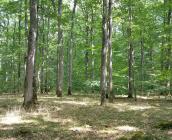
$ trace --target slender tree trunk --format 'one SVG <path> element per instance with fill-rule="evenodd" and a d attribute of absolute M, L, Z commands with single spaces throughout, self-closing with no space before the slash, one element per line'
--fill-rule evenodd
<path fill-rule="evenodd" d="M 94 26 L 93 28 L 94 24 L 94 11 L 92 6 L 92 13 L 91 20 L 92 24 L 90 32 L 91 40 L 91 45 L 92 49 L 91 54 L 92 55 L 91 60 L 91 79 L 93 83 L 95 78 L 95 73 L 94 68 L 95 70 L 95 65 L 94 50 L 94 41 L 93 43 L 94 39 L 94 34 L 93 36 L 94 32 Z M 94 93 L 94 87 L 92 87 L 92 93 Z"/>
<path fill-rule="evenodd" d="M 143 88 L 144 74 L 144 39 L 142 35 L 142 32 L 141 35 L 141 39 L 140 43 L 141 47 L 141 63 L 140 61 L 141 65 L 141 76 L 140 74 L 141 82 L 141 93 L 143 96 Z"/>
<path fill-rule="evenodd" d="M 28 52 L 27 56 L 26 71 L 26 84 L 24 96 L 24 101 L 23 105 L 25 109 L 30 109 L 34 104 L 33 87 L 33 83 L 34 69 L 35 57 L 36 45 L 37 29 L 37 0 L 30 0 L 30 27 L 28 39 Z"/>
<path fill-rule="evenodd" d="M 40 79 L 40 91 L 42 95 L 44 92 L 44 85 L 45 87 L 44 82 L 44 60 L 45 54 L 44 56 L 44 51 L 45 37 L 44 24 L 45 20 L 44 22 L 44 16 L 43 18 L 44 14 L 43 16 L 44 6 L 42 2 L 41 3 L 41 13 L 42 13 L 41 17 L 42 15 L 41 19 L 42 23 L 41 34 L 40 34 L 42 37 L 42 43 L 41 44 L 43 45 L 40 46 L 41 60 L 41 64 Z"/>
<path fill-rule="evenodd" d="M 167 27 L 166 31 L 167 37 L 166 39 L 167 43 L 167 48 L 166 50 L 167 54 L 166 52 L 167 57 L 166 62 L 166 69 L 169 74 L 167 78 L 166 86 L 168 91 L 168 95 L 169 94 L 171 93 L 171 89 L 170 89 L 172 85 L 171 80 L 172 79 L 170 73 L 171 75 L 171 57 L 172 57 L 171 53 L 172 55 L 171 50 L 171 43 L 172 45 L 171 40 L 171 29 L 169 29 L 170 25 L 171 25 L 172 9 L 171 3 L 172 1 L 170 0 L 167 2 L 168 11 L 167 14 Z"/>
<path fill-rule="evenodd" d="M 33 95 L 35 103 L 37 103 L 37 93 L 39 89 L 40 82 L 39 73 L 40 73 L 39 70 L 39 63 L 37 61 L 38 55 L 39 57 L 39 51 L 37 48 L 38 51 L 35 51 L 35 60 L 34 64 L 35 64 L 34 68 L 33 81 L 33 93 L 34 97 Z M 37 0 L 37 23 L 36 21 L 37 29 L 36 44 L 36 46 L 39 46 L 39 17 L 38 19 L 39 12 L 39 8 L 40 10 L 39 5 L 39 0 Z"/>
<path fill-rule="evenodd" d="M 85 57 L 85 80 L 88 80 L 89 75 L 88 71 L 89 63 L 89 53 L 88 49 L 89 45 L 89 25 L 88 24 L 89 20 L 89 16 L 87 12 L 86 17 L 86 30 L 85 28 L 86 32 L 86 44 Z"/>
<path fill-rule="evenodd" d="M 27 49 L 28 45 L 28 17 L 27 13 L 28 7 L 28 0 L 25 0 L 25 46 Z M 27 56 L 27 52 L 26 51 L 24 58 L 24 91 L 26 87 L 25 83 L 26 85 L 26 64 L 27 58 L 26 60 Z"/>
<path fill-rule="evenodd" d="M 128 33 L 128 48 L 129 46 L 128 51 L 128 98 L 133 98 L 134 86 L 134 81 L 133 77 L 134 79 L 133 66 L 134 52 L 132 40 L 132 34 L 131 25 L 132 19 L 132 15 L 131 11 L 132 13 L 131 6 L 131 0 L 129 0 L 129 11 L 128 9 L 129 17 L 129 25 L 127 33 Z"/>
<path fill-rule="evenodd" d="M 106 68 L 107 64 L 107 59 L 106 61 L 107 57 L 108 43 L 108 39 L 107 24 L 108 19 L 107 21 L 108 14 L 107 16 L 108 11 L 107 13 L 108 9 L 107 11 L 108 7 L 107 9 L 108 4 L 108 0 L 103 0 L 103 10 L 102 25 L 102 34 L 103 32 L 102 39 L 102 43 L 101 58 L 101 72 L 100 87 L 101 100 L 101 104 L 102 106 L 105 102 L 106 91 L 107 89 L 106 84 L 107 66 Z"/>
<path fill-rule="evenodd" d="M 18 94 L 20 92 L 21 82 L 21 55 L 20 51 L 19 51 L 18 58 Z M 21 10 L 22 6 L 22 2 L 20 2 L 20 6 L 19 19 L 19 24 L 18 22 L 19 26 L 18 24 L 19 28 L 18 26 L 19 34 L 19 49 L 21 48 L 21 13 L 22 15 Z"/>
<path fill-rule="evenodd" d="M 73 47 L 74 43 L 73 40 L 74 42 L 73 38 L 74 39 L 73 35 L 74 21 L 75 14 L 76 8 L 77 0 L 74 0 L 74 4 L 72 13 L 71 24 L 71 30 L 70 39 L 69 43 L 70 41 L 69 45 L 69 49 L 67 50 L 69 50 L 68 55 L 68 95 L 72 95 L 72 68 L 73 54 Z"/>
<path fill-rule="evenodd" d="M 46 47 L 47 45 L 46 50 L 46 61 L 45 59 L 46 63 L 45 76 L 45 92 L 47 95 L 49 90 L 48 81 L 48 69 L 49 59 L 48 55 L 49 57 L 49 37 L 50 23 L 50 19 L 48 16 L 48 22 L 47 20 L 48 24 L 47 22 L 48 26 L 47 37 L 46 41 L 47 39 L 47 42 Z"/>
<path fill-rule="evenodd" d="M 4 65 L 5 63 L 4 68 L 4 83 L 5 81 L 4 87 L 7 87 L 9 82 L 7 81 L 9 81 L 7 68 L 8 64 L 5 59 Z M 7 28 L 6 33 L 9 34 L 9 18 L 7 14 L 7 21 L 6 30 Z M 7 47 L 9 47 L 9 38 L 7 35 L 6 40 L 6 53 L 7 51 Z M 5 92 L 6 92 L 9 90 L 5 88 Z"/>
<path fill-rule="evenodd" d="M 108 57 L 109 55 L 108 61 L 109 59 L 109 80 L 108 85 L 109 91 L 108 89 L 109 93 L 109 101 L 112 102 L 113 102 L 114 97 L 113 90 L 112 74 L 112 69 L 113 71 L 112 66 L 112 0 L 109 0 L 109 8 L 108 13 L 109 11 L 108 15 L 109 13 L 108 17 L 109 15 L 109 24 L 108 29 L 109 27 L 108 31 L 109 29 L 109 41 L 108 39 L 109 43 L 108 46 L 109 52 L 108 50 L 109 54 Z"/>
<path fill-rule="evenodd" d="M 13 85 L 13 88 L 11 89 L 11 93 L 15 93 L 16 91 L 16 79 L 15 75 L 16 77 L 15 73 L 16 75 L 15 70 L 15 63 L 14 52 L 11 57 L 11 71 L 12 69 L 11 74 L 11 85 Z M 13 46 L 16 46 L 16 36 L 15 38 L 16 30 L 16 21 L 14 24 L 13 37 Z M 13 52 L 16 50 L 12 49 L 12 53 Z"/>
<path fill-rule="evenodd" d="M 133 56 L 134 52 L 133 47 L 131 42 L 129 42 L 129 47 L 128 62 L 128 68 L 129 66 L 128 75 L 128 98 L 133 98 L 133 90 L 134 92 L 133 85 L 133 79 L 134 81 L 133 76 Z"/>
<path fill-rule="evenodd" d="M 61 21 L 62 13 L 62 0 L 59 0 L 58 3 L 58 45 L 57 50 L 58 50 L 57 54 L 58 58 L 57 65 L 57 79 L 56 94 L 59 98 L 60 97 L 62 96 L 63 84 L 63 80 L 64 70 L 63 66 L 64 68 L 64 51 L 62 39 L 63 37 L 61 24 L 62 20 Z"/>

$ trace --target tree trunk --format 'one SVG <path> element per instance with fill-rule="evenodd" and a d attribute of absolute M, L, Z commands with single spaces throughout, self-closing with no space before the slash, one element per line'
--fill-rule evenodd
<path fill-rule="evenodd" d="M 16 50 L 12 49 L 13 55 L 12 53 L 11 60 L 11 71 L 12 69 L 11 74 L 11 85 L 13 85 L 13 88 L 11 89 L 11 93 L 15 93 L 16 91 L 16 83 L 15 85 L 16 81 L 15 75 L 16 77 L 15 72 L 15 62 L 14 51 Z M 16 46 L 16 35 L 15 37 L 16 31 L 16 21 L 14 24 L 13 37 L 13 46 Z"/>
<path fill-rule="evenodd" d="M 114 97 L 113 90 L 112 74 L 112 0 L 109 0 L 109 8 L 108 12 L 109 16 L 108 14 L 109 18 L 109 24 L 108 29 L 109 27 L 108 31 L 109 29 L 109 37 L 108 41 L 109 41 L 108 47 L 109 51 L 108 50 L 109 54 L 108 56 L 109 58 L 108 57 L 109 63 L 109 80 L 108 85 L 109 91 L 108 89 L 109 93 L 109 101 L 112 102 L 113 102 Z"/>
<path fill-rule="evenodd" d="M 134 86 L 134 77 L 133 68 L 134 52 L 132 40 L 132 34 L 131 25 L 132 19 L 132 15 L 131 11 L 132 13 L 131 4 L 131 0 L 129 0 L 129 11 L 128 9 L 129 17 L 129 25 L 127 33 L 128 33 L 128 98 L 133 98 Z"/>
<path fill-rule="evenodd" d="M 107 24 L 107 10 L 108 12 L 107 8 L 108 2 L 107 0 L 103 0 L 103 10 L 102 25 L 102 34 L 103 32 L 102 39 L 102 43 L 101 58 L 101 72 L 100 87 L 101 100 L 101 104 L 102 106 L 105 102 L 106 91 L 107 89 L 106 84 L 107 66 L 106 68 L 107 64 L 107 59 L 106 61 L 107 57 L 108 43 L 108 39 Z"/>
<path fill-rule="evenodd" d="M 24 101 L 23 105 L 25 109 L 29 109 L 33 107 L 34 105 L 33 87 L 33 83 L 34 69 L 35 57 L 36 45 L 37 29 L 37 0 L 30 0 L 30 27 L 28 39 L 28 52 L 27 56 L 26 71 L 26 84 L 24 95 Z"/>
<path fill-rule="evenodd" d="M 86 17 L 86 30 L 85 28 L 86 32 L 86 44 L 85 57 L 85 80 L 88 80 L 89 75 L 88 71 L 89 63 L 89 54 L 88 50 L 89 44 L 89 25 L 88 24 L 89 20 L 89 16 L 87 12 Z"/>
<path fill-rule="evenodd" d="M 50 19 L 48 16 L 48 22 L 47 20 L 48 24 L 47 22 L 48 26 L 47 37 L 46 36 L 47 40 L 46 38 L 47 42 L 46 47 L 47 45 L 46 50 L 46 63 L 45 76 L 45 92 L 47 95 L 49 90 L 48 81 L 48 70 L 49 56 L 48 58 L 49 54 L 48 51 L 49 51 L 48 47 L 49 49 L 49 37 L 50 23 Z"/>
<path fill-rule="evenodd" d="M 39 73 L 40 73 L 39 68 L 39 63 L 37 61 L 37 57 L 39 56 L 39 52 L 37 51 L 35 51 L 35 60 L 34 64 L 35 64 L 34 68 L 33 83 L 33 89 L 34 101 L 37 102 L 37 96 L 36 96 L 39 89 L 40 82 Z M 38 17 L 39 13 L 38 15 L 39 11 L 39 0 L 37 0 L 37 23 L 36 21 L 37 27 L 37 33 L 36 42 L 36 46 L 39 46 L 39 27 L 38 29 L 39 25 L 39 18 Z"/>
<path fill-rule="evenodd" d="M 25 0 L 25 45 L 26 49 L 28 45 L 28 39 L 27 41 L 28 35 L 28 17 L 27 13 L 28 7 L 28 0 Z M 24 56 L 24 91 L 26 87 L 25 83 L 26 85 L 26 63 L 27 51 Z"/>
<path fill-rule="evenodd" d="M 42 95 L 44 92 L 44 85 L 45 87 L 44 82 L 44 60 L 45 54 L 44 56 L 44 51 L 45 37 L 44 24 L 45 20 L 44 22 L 44 16 L 43 18 L 44 14 L 43 16 L 44 6 L 42 2 L 41 3 L 41 14 L 42 12 L 41 19 L 42 25 L 41 30 L 41 34 L 40 34 L 42 38 L 42 43 L 41 44 L 43 45 L 40 45 L 41 61 L 41 65 L 40 78 L 40 91 Z"/>
<path fill-rule="evenodd" d="M 94 50 L 94 41 L 93 43 L 94 39 L 94 34 L 93 36 L 94 32 L 94 26 L 93 28 L 94 22 L 94 11 L 92 6 L 92 13 L 91 20 L 92 24 L 90 32 L 91 40 L 91 48 L 92 46 L 91 50 L 92 48 L 91 55 L 92 55 L 91 58 L 91 79 L 93 83 L 95 78 L 95 73 L 94 68 L 95 70 L 95 65 Z M 92 93 L 94 93 L 94 87 L 92 87 Z"/>
<path fill-rule="evenodd" d="M 73 8 L 71 21 L 72 23 L 71 22 L 71 27 L 70 42 L 69 46 L 68 59 L 68 64 L 69 62 L 68 67 L 68 95 L 72 95 L 72 68 L 73 54 L 73 44 L 74 46 L 73 37 L 73 33 L 74 23 L 74 19 L 76 7 L 77 0 L 74 0 L 74 4 Z"/>
<path fill-rule="evenodd" d="M 62 0 L 59 0 L 58 3 L 58 45 L 57 50 L 58 50 L 57 54 L 58 58 L 57 65 L 57 79 L 56 94 L 59 98 L 60 97 L 62 96 L 63 84 L 63 80 L 64 70 L 63 66 L 64 68 L 64 56 L 63 52 L 64 50 L 63 46 L 62 37 L 63 37 L 61 24 L 62 20 L 61 21 L 62 13 Z"/>
<path fill-rule="evenodd" d="M 170 25 L 171 25 L 172 9 L 171 3 L 172 1 L 170 0 L 167 2 L 168 11 L 167 14 L 167 27 L 166 32 L 167 36 L 166 39 L 167 43 L 166 54 L 166 65 L 165 67 L 166 69 L 169 74 L 167 78 L 166 85 L 167 91 L 168 89 L 167 93 L 169 94 L 171 93 L 171 89 L 170 89 L 172 85 L 171 80 L 172 79 L 171 76 L 171 53 L 172 55 L 171 50 L 171 29 L 169 29 Z"/>
<path fill-rule="evenodd" d="M 141 47 L 141 63 L 140 61 L 141 65 L 141 76 L 140 74 L 141 82 L 141 93 L 143 96 L 143 88 L 144 74 L 144 39 L 142 35 L 142 32 L 141 35 L 141 39 L 140 43 Z"/>
<path fill-rule="evenodd" d="M 5 59 L 4 66 L 4 77 L 5 85 L 4 83 L 5 91 L 6 92 L 9 90 L 5 88 L 8 86 L 9 81 L 7 68 L 8 64 L 8 63 Z M 7 21 L 6 30 L 7 28 L 6 33 L 9 34 L 9 17 L 7 14 Z M 9 47 L 9 36 L 7 36 L 6 39 L 6 53 L 7 51 L 7 47 Z"/>
<path fill-rule="evenodd" d="M 18 59 L 18 94 L 20 92 L 21 82 L 21 54 L 19 50 Z M 21 13 L 22 15 L 21 10 L 22 6 L 22 2 L 20 2 L 20 6 L 19 19 L 19 24 L 18 22 L 19 26 L 18 24 L 19 28 L 18 26 L 19 34 L 19 38 L 18 36 L 19 40 L 19 48 L 21 48 Z"/>

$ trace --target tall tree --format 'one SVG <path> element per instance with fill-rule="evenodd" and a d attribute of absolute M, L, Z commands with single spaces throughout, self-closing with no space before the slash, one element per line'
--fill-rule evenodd
<path fill-rule="evenodd" d="M 68 95 L 72 95 L 72 67 L 73 55 L 73 51 L 74 39 L 73 35 L 74 21 L 75 14 L 76 8 L 77 0 L 74 0 L 74 4 L 72 12 L 71 23 L 71 30 L 69 44 L 68 60 Z"/>
<path fill-rule="evenodd" d="M 108 45 L 108 50 L 109 54 L 108 55 L 109 67 L 108 71 L 109 70 L 108 74 L 109 76 L 108 87 L 109 91 L 108 89 L 109 93 L 109 98 L 110 102 L 112 102 L 114 97 L 113 92 L 113 88 L 112 73 L 112 69 L 113 71 L 112 66 L 112 0 L 109 0 L 108 16 L 109 19 L 108 26 L 109 35 L 108 42 L 109 40 Z"/>
<path fill-rule="evenodd" d="M 50 28 L 50 19 L 48 16 L 47 23 L 48 24 L 47 27 L 48 25 L 47 30 L 46 41 L 47 39 L 46 48 L 46 52 L 45 50 L 46 54 L 46 59 L 45 57 L 46 61 L 46 63 L 45 66 L 46 64 L 45 71 L 45 92 L 47 95 L 49 90 L 48 77 L 48 71 L 49 57 L 49 36 L 50 30 L 49 32 Z"/>
<path fill-rule="evenodd" d="M 25 11 L 25 46 L 27 49 L 28 43 L 28 12 L 27 14 L 28 8 L 28 0 L 26 0 L 24 1 L 25 9 L 24 7 Z M 24 85 L 24 91 L 26 87 L 25 83 L 26 85 L 26 61 L 27 51 L 24 56 L 24 72 L 25 76 L 24 74 L 25 78 Z"/>
<path fill-rule="evenodd" d="M 85 55 L 85 80 L 88 80 L 89 76 L 89 71 L 88 73 L 89 69 L 88 71 L 89 67 L 89 50 L 88 52 L 89 48 L 89 24 L 88 26 L 89 18 L 89 14 L 87 10 L 85 11 L 86 13 L 85 17 L 86 19 L 85 25 L 86 23 L 85 28 L 86 36 L 85 40 L 86 38 L 85 46 L 86 44 Z"/>
<path fill-rule="evenodd" d="M 107 20 L 108 16 L 108 0 L 103 0 L 103 10 L 102 25 L 102 43 L 101 58 L 101 73 L 100 86 L 101 100 L 101 104 L 102 106 L 105 102 L 105 98 L 107 89 L 106 79 L 107 71 L 107 58 L 108 42 L 108 32 L 107 28 L 108 18 Z"/>
<path fill-rule="evenodd" d="M 94 10 L 93 6 L 95 5 L 92 5 L 91 10 L 91 24 L 90 35 L 91 49 L 91 79 L 93 83 L 95 79 L 95 61 L 94 46 L 94 32 L 95 34 L 94 24 L 95 20 L 94 22 Z M 94 88 L 92 85 L 92 93 L 94 93 Z"/>
<path fill-rule="evenodd" d="M 20 1 L 20 5 L 19 18 L 18 17 L 19 21 L 18 25 L 19 35 L 18 37 L 19 45 L 18 60 L 18 92 L 20 92 L 21 82 L 21 54 L 20 49 L 21 51 L 20 47 L 21 49 L 21 23 L 22 9 L 22 1 Z"/>
<path fill-rule="evenodd" d="M 134 60 L 134 51 L 132 37 L 132 27 L 131 29 L 132 21 L 132 4 L 131 0 L 129 0 L 128 3 L 128 23 L 129 21 L 127 30 L 128 38 L 128 98 L 133 98 L 134 86 L 134 74 L 133 70 Z"/>
<path fill-rule="evenodd" d="M 28 51 L 27 55 L 26 72 L 26 79 L 24 97 L 24 101 L 23 105 L 26 109 L 30 109 L 34 105 L 35 101 L 35 99 L 33 95 L 33 79 L 34 71 L 35 57 L 36 45 L 37 29 L 37 0 L 30 0 L 30 28 L 28 38 Z"/>
<path fill-rule="evenodd" d="M 45 44 L 46 44 L 45 40 L 46 42 L 45 37 L 45 24 L 44 13 L 45 9 L 44 8 L 44 4 L 42 0 L 40 4 L 41 10 L 40 8 L 41 14 L 41 24 L 42 22 L 41 26 L 42 26 L 40 31 L 40 35 L 42 38 L 42 42 L 40 46 L 41 59 L 40 74 L 40 91 L 43 95 L 45 87 L 44 78 L 45 80 L 44 76 L 44 72 L 45 58 L 44 60 L 45 54 Z"/>
<path fill-rule="evenodd" d="M 141 52 L 140 50 L 141 56 L 141 62 L 140 60 L 141 67 L 141 71 L 140 75 L 141 81 L 141 92 L 143 96 L 143 88 L 144 74 L 144 38 L 142 34 L 142 31 L 141 33 L 141 37 L 140 41 L 141 49 L 140 47 Z"/>
<path fill-rule="evenodd" d="M 61 26 L 62 22 L 62 0 L 58 0 L 58 40 L 57 44 L 58 42 L 57 48 L 58 52 L 57 53 L 58 58 L 57 59 L 57 78 L 56 93 L 57 96 L 60 97 L 62 96 L 63 84 L 64 68 L 64 53 L 63 42 L 62 37 L 63 39 L 62 24 Z"/>
<path fill-rule="evenodd" d="M 165 28 L 166 40 L 165 38 L 167 46 L 165 48 L 166 55 L 165 60 L 165 69 L 168 74 L 167 73 L 166 83 L 166 87 L 168 91 L 168 93 L 170 93 L 170 89 L 172 84 L 171 81 L 172 77 L 171 79 L 172 75 L 171 77 L 171 53 L 172 55 L 171 50 L 171 26 L 170 28 L 172 13 L 172 7 L 171 5 L 172 1 L 170 0 L 164 0 L 164 3 L 166 11 L 166 15 L 165 18 L 166 16 L 165 25 L 166 25 Z"/>

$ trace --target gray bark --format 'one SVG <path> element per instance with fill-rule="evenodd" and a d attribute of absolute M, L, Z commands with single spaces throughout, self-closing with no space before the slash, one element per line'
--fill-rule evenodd
<path fill-rule="evenodd" d="M 28 43 L 28 38 L 27 40 L 28 36 L 28 17 L 27 13 L 28 7 L 28 0 L 25 0 L 25 46 L 27 49 Z M 26 51 L 24 58 L 24 72 L 25 76 L 24 74 L 25 78 L 24 81 L 25 79 L 24 84 L 24 91 L 26 87 L 25 83 L 26 85 L 26 59 L 27 53 Z"/>
<path fill-rule="evenodd" d="M 18 59 L 18 94 L 20 92 L 21 82 L 21 54 L 19 50 Z M 18 26 L 19 34 L 19 38 L 18 36 L 19 40 L 19 48 L 21 48 L 21 15 L 22 13 L 21 12 L 22 8 L 21 10 L 22 6 L 22 2 L 20 2 L 20 6 L 19 19 L 19 24 L 18 22 L 19 26 L 18 24 L 19 28 Z"/>
<path fill-rule="evenodd" d="M 143 96 L 143 88 L 144 74 L 144 39 L 142 33 L 141 34 L 141 39 L 140 43 L 141 47 L 141 62 L 140 60 L 141 66 L 141 93 Z"/>
<path fill-rule="evenodd" d="M 109 0 L 109 7 L 108 11 L 109 21 L 108 25 L 109 23 L 108 29 L 109 27 L 108 31 L 109 29 L 109 37 L 108 42 L 109 40 L 108 49 L 108 54 L 109 52 L 108 56 L 109 58 L 108 57 L 109 63 L 109 70 L 108 68 L 109 72 L 108 70 L 109 76 L 109 80 L 108 84 L 109 92 L 109 101 L 112 102 L 114 97 L 113 93 L 113 89 L 112 74 L 113 71 L 112 66 L 112 0 Z"/>
<path fill-rule="evenodd" d="M 48 16 L 48 22 L 47 20 L 48 24 L 47 22 L 48 26 L 48 30 L 47 35 L 46 39 L 47 37 L 46 41 L 47 39 L 46 50 L 46 63 L 45 76 L 45 92 L 47 95 L 49 90 L 48 81 L 48 69 L 49 59 L 48 55 L 49 57 L 49 37 L 50 23 L 50 19 Z"/>
<path fill-rule="evenodd" d="M 129 9 L 128 11 L 129 17 L 128 21 L 129 19 L 129 26 L 127 30 L 128 36 L 128 98 L 133 98 L 134 88 L 134 74 L 133 70 L 134 60 L 134 52 L 132 40 L 132 31 L 131 27 L 132 17 L 131 0 L 129 0 Z"/>
<path fill-rule="evenodd" d="M 57 63 L 57 79 L 56 94 L 59 98 L 60 97 L 62 96 L 63 84 L 64 68 L 63 69 L 64 65 L 64 53 L 63 55 L 64 51 L 63 44 L 62 40 L 63 42 L 62 37 L 63 37 L 62 30 L 62 24 L 61 26 L 62 19 L 61 21 L 62 13 L 62 0 L 59 0 L 58 3 L 58 41 L 57 52 L 58 50 L 57 54 L 58 58 Z"/>
<path fill-rule="evenodd" d="M 28 39 L 28 52 L 27 56 L 26 71 L 26 80 L 24 96 L 24 101 L 23 106 L 24 104 L 25 109 L 30 109 L 34 104 L 35 103 L 33 93 L 33 81 L 34 71 L 35 57 L 36 45 L 37 29 L 37 0 L 30 0 L 30 27 Z"/>
<path fill-rule="evenodd" d="M 95 77 L 95 69 L 94 71 L 95 67 L 95 63 L 94 52 L 94 41 L 93 43 L 94 39 L 94 11 L 92 6 L 92 13 L 91 20 L 92 24 L 90 32 L 91 40 L 91 45 L 92 49 L 91 54 L 92 55 L 91 60 L 91 80 L 94 81 Z M 94 87 L 92 87 L 92 93 L 94 93 Z"/>
<path fill-rule="evenodd" d="M 86 15 L 86 30 L 85 28 L 86 32 L 86 44 L 85 57 L 85 80 L 88 80 L 89 75 L 88 71 L 89 63 L 89 54 L 88 50 L 89 44 L 89 25 L 88 24 L 89 20 L 89 16 L 87 12 Z"/>
<path fill-rule="evenodd" d="M 73 54 L 73 47 L 74 43 L 73 40 L 74 42 L 73 32 L 74 24 L 74 20 L 76 8 L 77 0 L 74 0 L 74 4 L 72 13 L 71 22 L 71 28 L 70 41 L 69 45 L 68 60 L 68 64 L 69 62 L 68 67 L 68 95 L 72 95 L 72 68 Z"/>
<path fill-rule="evenodd" d="M 41 63 L 40 78 L 40 91 L 42 95 L 44 92 L 44 85 L 45 87 L 44 82 L 44 60 L 45 62 L 44 57 L 45 57 L 44 52 L 45 54 L 44 50 L 45 46 L 44 47 L 45 43 L 45 37 L 44 24 L 45 20 L 44 22 L 44 14 L 43 16 L 44 6 L 42 2 L 41 2 L 40 6 L 41 4 L 41 14 L 42 12 L 41 19 L 42 24 L 40 36 L 42 37 L 42 44 L 41 42 L 42 45 L 40 47 L 41 59 Z"/>
<path fill-rule="evenodd" d="M 107 0 L 103 0 L 103 11 L 102 26 L 102 34 L 103 32 L 102 39 L 102 43 L 101 58 L 101 72 L 100 87 L 101 100 L 101 104 L 102 106 L 105 102 L 105 99 L 107 87 L 106 83 L 107 67 L 106 68 L 107 64 L 107 57 L 108 43 L 108 39 L 107 24 L 107 20 L 108 22 L 107 17 L 108 17 L 107 13 L 108 9 L 107 11 L 108 2 Z"/>

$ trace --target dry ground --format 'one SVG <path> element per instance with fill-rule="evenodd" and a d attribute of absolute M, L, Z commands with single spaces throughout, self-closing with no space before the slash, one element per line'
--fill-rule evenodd
<path fill-rule="evenodd" d="M 136 102 L 133 100 L 124 98 L 118 99 L 117 98 L 113 104 L 108 103 L 104 106 L 99 106 L 99 96 L 82 96 L 77 95 L 70 97 L 66 97 L 58 98 L 53 95 L 43 96 L 38 96 L 39 104 L 37 110 L 31 113 L 28 113 L 21 109 L 22 100 L 23 100 L 22 96 L 8 95 L 0 95 L 0 140 L 14 140 L 18 139 L 31 140 L 117 140 L 172 140 L 172 101 L 162 100 L 140 99 Z"/>

